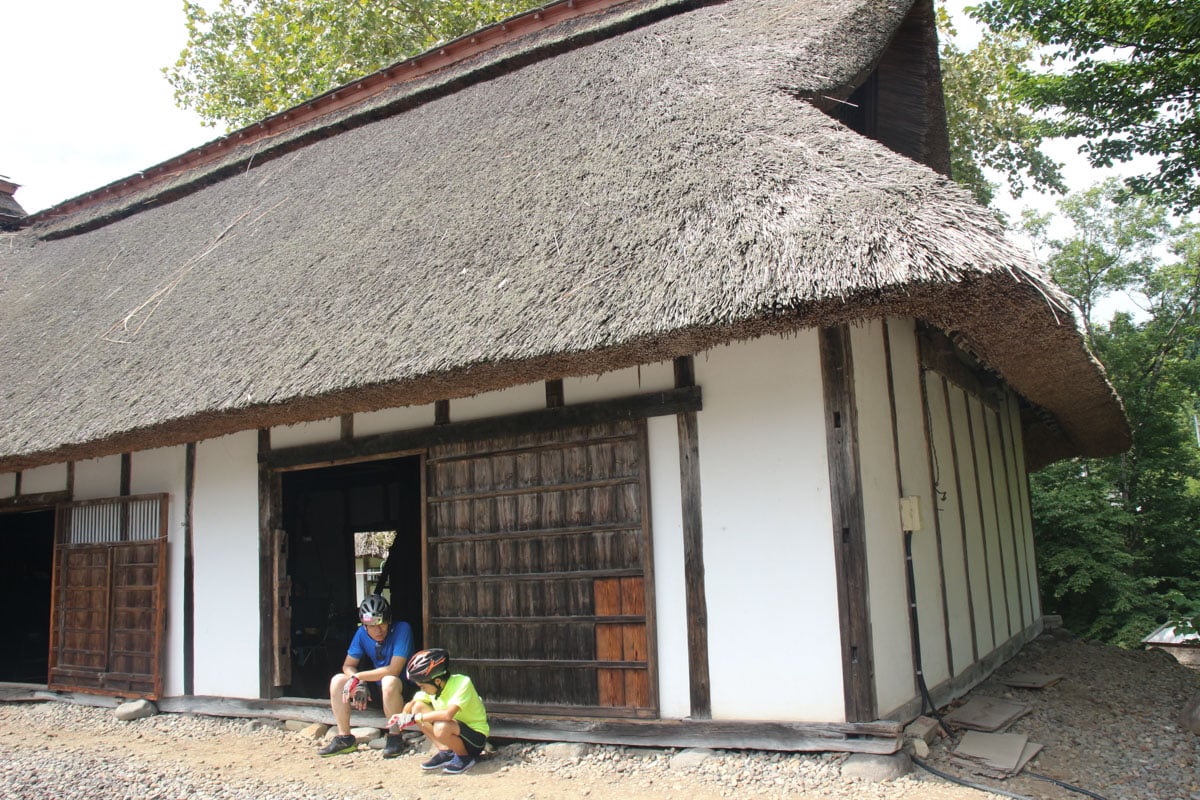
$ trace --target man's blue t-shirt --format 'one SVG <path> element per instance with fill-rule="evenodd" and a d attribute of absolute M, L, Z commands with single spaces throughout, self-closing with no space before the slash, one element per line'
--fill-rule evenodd
<path fill-rule="evenodd" d="M 365 657 L 370 660 L 374 668 L 385 667 L 390 664 L 392 658 L 398 656 L 406 659 L 411 655 L 414 648 L 413 635 L 410 625 L 402 620 L 390 623 L 387 635 L 382 642 L 377 642 L 369 636 L 365 625 L 359 627 L 347 651 L 349 657 L 361 660 Z"/>

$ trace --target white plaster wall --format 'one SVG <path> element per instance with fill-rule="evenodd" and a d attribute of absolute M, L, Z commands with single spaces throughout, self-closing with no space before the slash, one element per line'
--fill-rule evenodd
<path fill-rule="evenodd" d="M 932 492 L 925 425 L 925 411 L 921 391 L 917 344 L 914 324 L 911 319 L 892 319 L 888 322 L 896 411 L 896 422 L 900 456 L 901 490 L 902 496 L 918 496 L 923 527 L 912 535 L 912 548 L 923 673 L 927 686 L 932 687 L 951 677 L 946 641 L 946 611 L 943 604 L 941 555 L 938 542 L 935 505 Z"/>
<path fill-rule="evenodd" d="M 977 659 L 974 643 L 972 604 L 968 583 L 968 574 L 961 502 L 959 488 L 961 481 L 955 476 L 956 468 L 960 468 L 956 461 L 943 378 L 931 370 L 925 375 L 929 404 L 932 447 L 937 467 L 936 474 L 938 494 L 936 513 L 940 532 L 951 643 L 952 673 L 958 676 Z"/>
<path fill-rule="evenodd" d="M 1022 628 L 1028 627 L 1036 618 L 1034 614 L 1035 603 L 1031 603 L 1030 586 L 1034 579 L 1030 555 L 1025 546 L 1025 532 L 1021 504 L 1022 489 L 1017 464 L 1017 454 L 1010 414 L 1010 408 L 1016 403 L 1010 391 L 1005 393 L 1000 406 L 998 419 L 1004 456 L 1005 476 L 1013 542 L 1020 579 L 1017 589 L 1022 611 Z"/>
<path fill-rule="evenodd" d="M 163 693 L 168 696 L 183 694 L 183 578 L 186 483 L 186 452 L 183 446 L 135 452 L 131 455 L 130 478 L 130 493 L 135 495 L 165 492 L 169 494 L 168 506 L 167 621 L 168 626 L 165 634 L 166 660 L 163 678 Z M 79 464 L 76 468 L 76 486 L 79 479 Z M 119 457 L 116 459 L 119 474 Z"/>
<path fill-rule="evenodd" d="M 66 491 L 68 476 L 67 464 L 63 462 L 22 471 L 21 492 L 24 495 Z"/>
<path fill-rule="evenodd" d="M 912 659 L 903 542 L 899 514 L 900 487 L 897 472 L 886 371 L 886 360 L 881 321 L 851 327 L 851 344 L 854 375 L 867 561 L 868 605 L 872 639 L 877 707 L 882 714 L 903 704 L 917 695 Z"/>
<path fill-rule="evenodd" d="M 669 719 L 681 719 L 690 716 L 690 670 L 687 636 L 686 585 L 685 581 L 678 431 L 677 418 L 673 416 L 652 417 L 647 421 L 649 457 L 649 481 L 651 493 L 651 515 L 657 649 L 659 707 L 661 717 Z"/>
<path fill-rule="evenodd" d="M 594 376 L 588 376 L 564 379 L 564 395 L 566 404 L 574 404 L 623 397 L 657 391 L 674 389 L 674 368 L 672 362 L 660 362 Z"/>
<path fill-rule="evenodd" d="M 272 427 L 270 440 L 272 449 L 278 449 L 318 443 L 339 441 L 341 434 L 341 424 L 339 418 L 330 418 L 322 420 L 287 426 Z"/>
<path fill-rule="evenodd" d="M 698 420 L 712 711 L 714 719 L 784 719 L 800 721 L 842 721 L 845 715 L 830 503 L 817 332 L 805 331 L 794 337 L 771 337 L 715 349 L 696 359 L 696 376 L 704 397 Z M 753 676 L 767 676 L 771 691 L 750 691 L 744 648 L 754 648 Z"/>
<path fill-rule="evenodd" d="M 395 431 L 416 429 L 433 426 L 435 422 L 435 407 L 431 404 L 420 406 L 407 406 L 354 415 L 353 428 L 356 437 L 373 435 Z"/>
<path fill-rule="evenodd" d="M 978 470 L 986 561 L 990 580 L 991 603 L 997 647 L 1009 639 L 1014 631 L 1008 612 L 1003 561 L 1000 546 L 999 524 L 996 512 L 996 496 L 987 441 L 987 430 L 984 407 L 976 397 L 968 396 L 968 404 L 972 426 L 975 457 Z"/>
<path fill-rule="evenodd" d="M 491 392 L 471 397 L 450 400 L 450 422 L 461 421 L 507 415 L 546 408 L 545 383 L 536 383 L 518 386 L 496 392 Z"/>
<path fill-rule="evenodd" d="M 1034 621 L 1042 617 L 1036 555 L 1034 544 L 1027 470 L 1024 456 L 1023 435 L 1017 398 L 1010 391 L 1008 398 L 1009 427 L 1013 444 L 1014 456 L 1015 485 L 1018 490 L 1019 513 L 1018 518 L 1021 524 L 1021 533 L 1022 543 L 1025 550 L 1029 577 L 1027 584 L 1030 614 Z"/>
<path fill-rule="evenodd" d="M 106 457 L 76 462 L 73 489 L 73 499 L 84 500 L 114 497 L 120 494 L 121 462 L 120 454 Z"/>
<path fill-rule="evenodd" d="M 15 496 L 16 484 L 16 473 L 4 473 L 0 475 L 0 498 L 6 498 Z"/>
<path fill-rule="evenodd" d="M 971 433 L 968 397 L 962 388 L 952 384 L 949 388 L 950 416 L 954 439 L 954 450 L 958 465 L 963 513 L 968 583 L 971 594 L 977 649 L 980 657 L 995 649 L 997 639 L 990 587 L 990 573 L 987 562 L 982 513 L 974 452 L 974 441 Z"/>
<path fill-rule="evenodd" d="M 247 431 L 197 444 L 193 509 L 193 542 L 195 595 L 194 686 L 195 694 L 250 698 L 259 697 L 259 521 L 257 463 L 257 431 Z"/>
<path fill-rule="evenodd" d="M 1023 614 L 1023 602 L 1021 582 L 1023 570 L 1019 560 L 1015 542 L 1008 476 L 1003 453 L 1004 445 L 1002 439 L 998 411 L 986 407 L 985 414 L 993 479 L 996 490 L 996 511 L 1005 583 L 1005 593 L 1012 635 L 1024 629 Z"/>

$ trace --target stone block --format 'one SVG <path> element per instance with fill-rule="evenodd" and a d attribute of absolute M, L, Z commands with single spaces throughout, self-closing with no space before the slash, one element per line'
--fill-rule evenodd
<path fill-rule="evenodd" d="M 858 753 L 851 754 L 841 766 L 841 777 L 848 779 L 857 779 L 872 782 L 884 782 L 896 779 L 913 771 L 913 765 L 910 757 L 905 751 L 889 755 Z"/>
<path fill-rule="evenodd" d="M 158 713 L 158 709 L 154 703 L 144 699 L 138 699 L 121 704 L 114 711 L 114 715 L 117 719 L 125 721 L 130 721 L 155 715 Z"/>
<path fill-rule="evenodd" d="M 691 770 L 696 768 L 706 761 L 715 756 L 715 752 L 711 749 L 699 748 L 690 748 L 682 751 L 670 758 L 669 765 L 670 770 Z"/>
<path fill-rule="evenodd" d="M 933 742 L 939 735 L 939 724 L 937 720 L 928 716 L 920 716 L 907 725 L 904 730 L 904 738 L 912 740 L 921 740 L 928 744 Z"/>

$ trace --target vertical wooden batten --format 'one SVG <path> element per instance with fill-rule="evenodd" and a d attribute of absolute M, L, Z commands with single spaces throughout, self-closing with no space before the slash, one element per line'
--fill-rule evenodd
<path fill-rule="evenodd" d="M 129 496 L 131 492 L 131 472 L 132 464 L 131 453 L 122 453 L 120 460 L 120 485 L 119 492 L 120 496 L 125 497 Z"/>
<path fill-rule="evenodd" d="M 701 481 L 699 465 L 697 415 L 695 411 L 684 411 L 677 415 L 678 428 L 686 598 L 691 718 L 696 719 L 711 719 L 711 691 L 708 646 L 708 627 L 701 504 Z M 691 355 L 674 359 L 675 388 L 695 386 L 694 362 Z"/>
<path fill-rule="evenodd" d="M 183 551 L 183 691 L 186 696 L 194 696 L 195 650 L 195 590 L 194 567 L 194 504 L 196 461 L 196 443 L 190 441 L 185 447 L 185 484 L 184 488 Z"/>
<path fill-rule="evenodd" d="M 898 425 L 895 392 L 894 370 L 892 360 L 890 336 L 886 319 L 882 322 L 882 338 L 890 419 L 890 428 L 892 439 L 894 470 L 899 495 L 903 497 L 903 488 Z M 917 643 L 919 636 L 912 630 L 910 622 L 909 642 L 910 641 L 913 672 L 913 692 L 918 693 L 921 688 L 918 680 L 923 671 L 919 650 Z M 902 535 L 903 531 L 895 531 L 897 536 Z M 912 618 L 910 613 L 905 619 Z"/>
<path fill-rule="evenodd" d="M 259 562 L 260 637 L 259 654 L 260 697 L 267 698 L 272 697 L 273 661 L 273 634 L 274 626 L 273 604 L 274 596 L 273 591 L 274 577 L 272 573 L 273 560 L 271 550 L 273 541 L 272 528 L 272 471 L 267 464 L 265 457 L 271 450 L 270 428 L 258 429 L 258 442 Z"/>
<path fill-rule="evenodd" d="M 565 406 L 565 400 L 564 385 L 561 379 L 545 381 L 546 408 L 559 408 Z"/>
<path fill-rule="evenodd" d="M 849 327 L 844 325 L 834 328 L 822 328 L 820 332 L 820 352 L 824 401 L 837 591 L 842 633 L 843 684 L 846 720 L 852 722 L 872 720 L 877 716 L 867 593 L 866 551 L 853 370 Z"/>

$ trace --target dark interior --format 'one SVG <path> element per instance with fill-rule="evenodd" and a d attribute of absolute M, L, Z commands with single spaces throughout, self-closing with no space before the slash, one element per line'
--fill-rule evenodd
<path fill-rule="evenodd" d="M 51 585 L 55 513 L 51 508 L 32 511 L 0 513 L 0 608 L 5 608 L 5 629 L 8 645 L 0 650 L 0 681 L 46 684 L 49 663 L 48 654 L 52 589 Z"/>
<path fill-rule="evenodd" d="M 340 669 L 356 626 L 355 533 L 395 530 L 396 537 L 381 574 L 368 588 L 380 591 L 391 602 L 394 619 L 407 621 L 412 627 L 417 647 L 422 645 L 422 611 L 420 457 L 409 457 L 284 473 L 282 477 L 283 526 L 288 535 L 288 573 L 292 582 L 292 683 L 282 689 L 285 696 L 327 698 L 330 676 Z"/>

